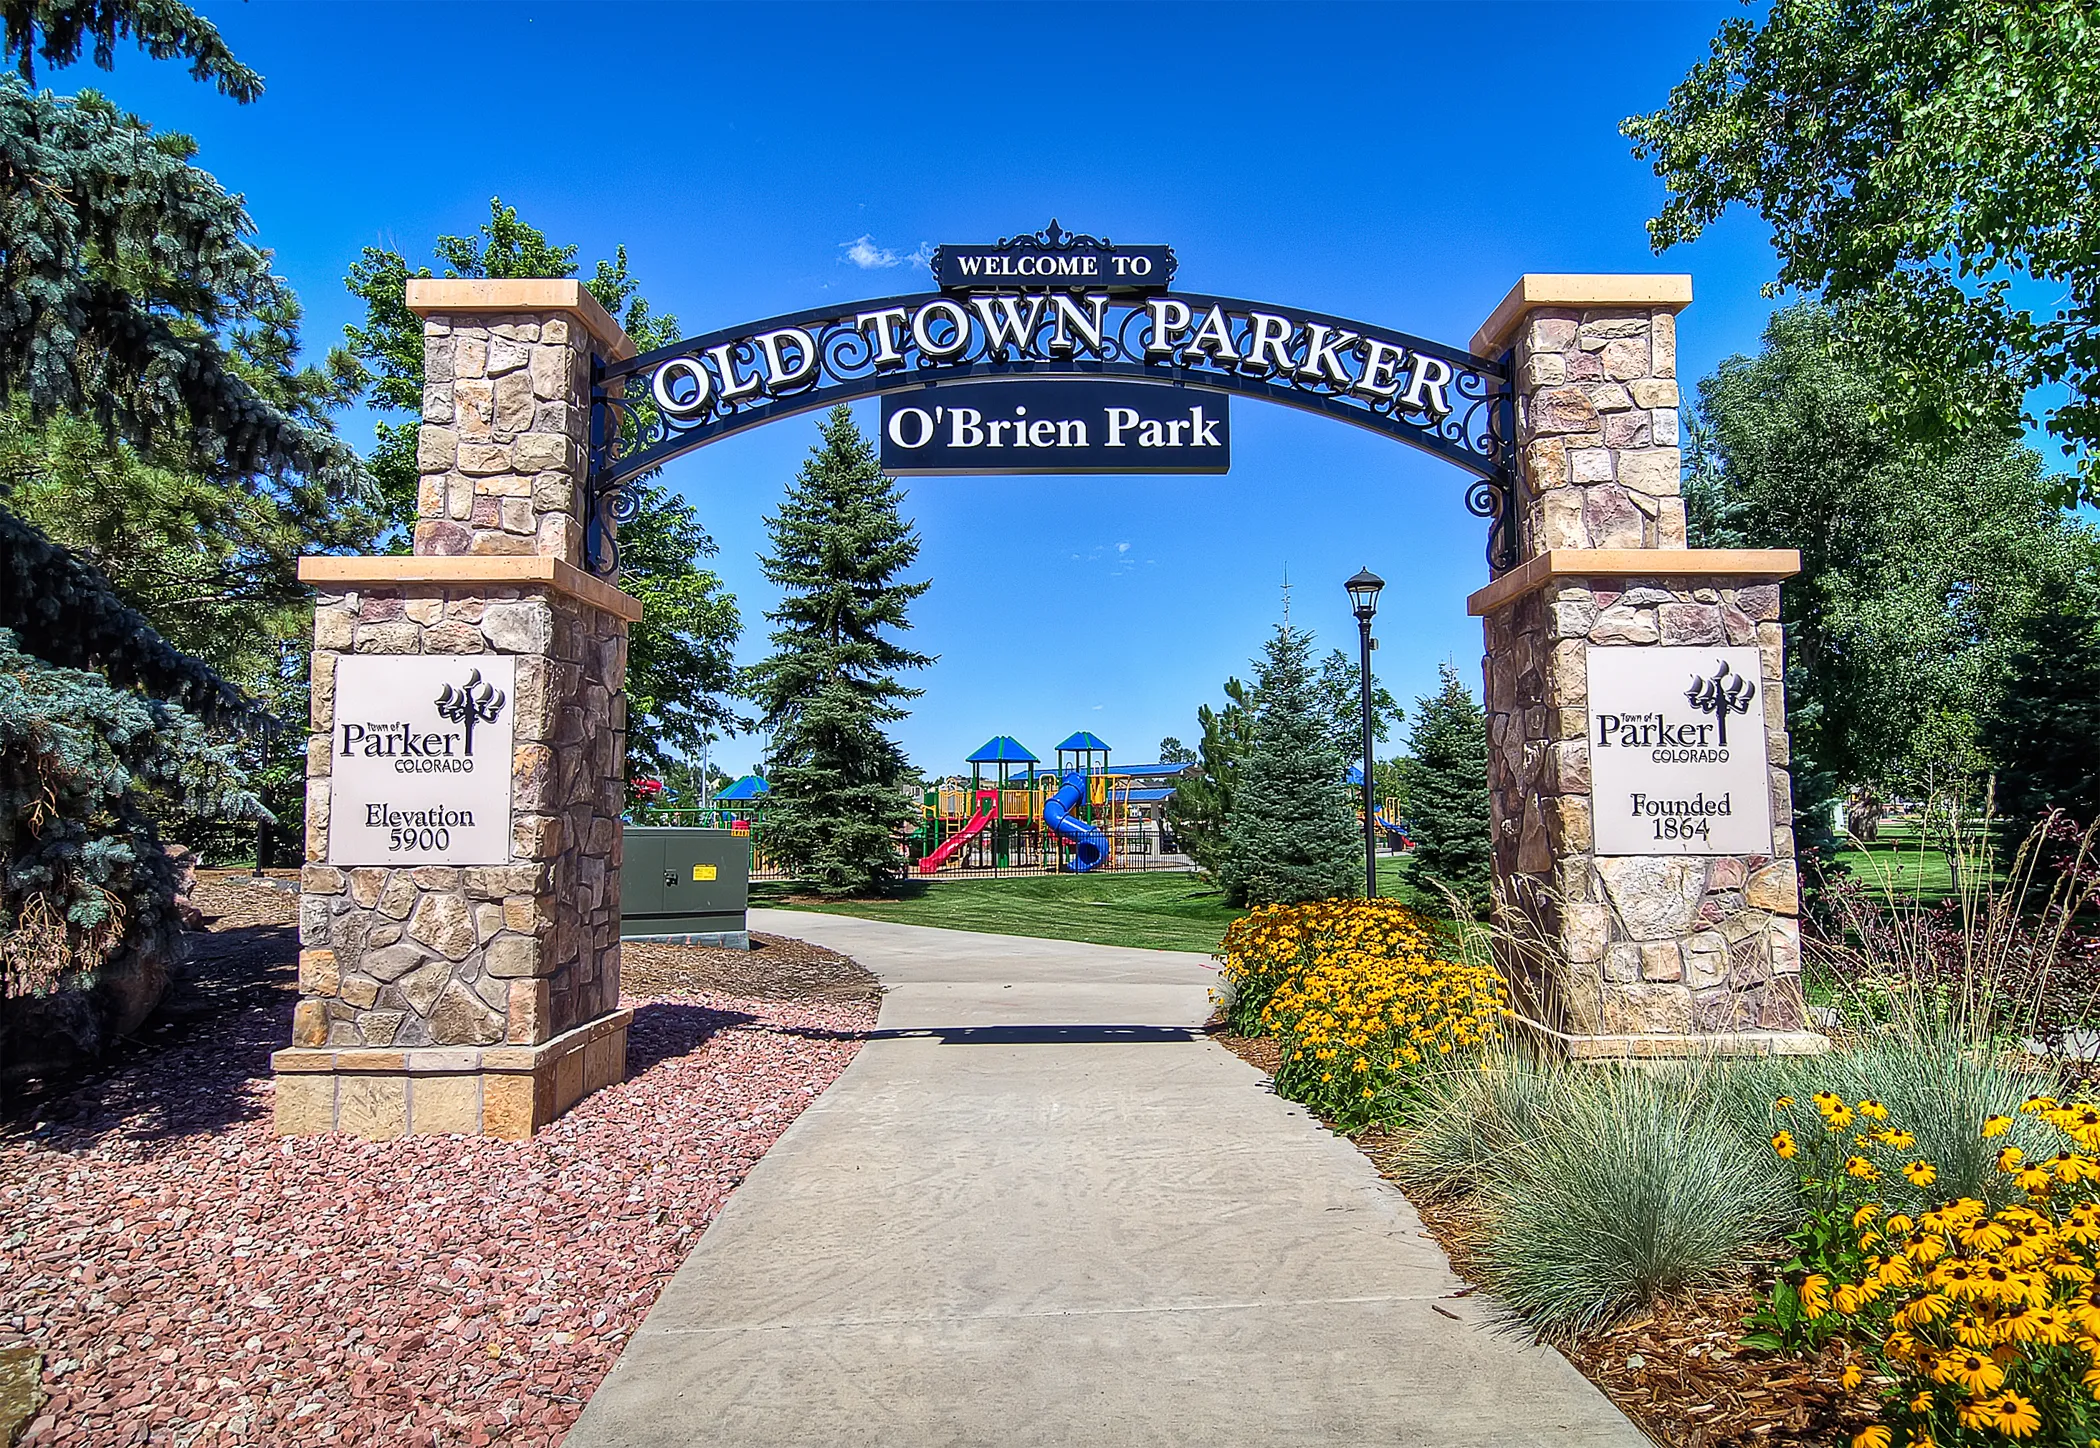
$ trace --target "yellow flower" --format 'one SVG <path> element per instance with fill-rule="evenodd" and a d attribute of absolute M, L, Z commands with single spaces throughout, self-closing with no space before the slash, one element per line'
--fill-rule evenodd
<path fill-rule="evenodd" d="M 2000 1150 L 1996 1159 L 1997 1169 L 2003 1173 L 2010 1174 L 2017 1170 L 2025 1154 L 2016 1146 L 2009 1146 Z"/>
<path fill-rule="evenodd" d="M 1903 1174 L 1914 1186 L 1923 1187 L 1932 1185 L 1936 1179 L 1936 1169 L 1931 1163 L 1923 1161 L 1915 1161 L 1904 1167 Z"/>
<path fill-rule="evenodd" d="M 2020 1107 L 2021 1112 L 2031 1114 L 2054 1109 L 2058 1104 L 2054 1098 L 2045 1095 L 2037 1094 L 2027 1098 Z"/>
<path fill-rule="evenodd" d="M 1847 1175 L 1863 1180 L 1871 1181 L 1879 1179 L 1879 1171 L 1869 1159 L 1863 1156 L 1854 1155 L 1846 1159 L 1845 1168 Z"/>
<path fill-rule="evenodd" d="M 1781 1159 L 1790 1159 L 1798 1154 L 1798 1148 L 1789 1132 L 1782 1130 L 1771 1137 L 1772 1147 Z"/>
<path fill-rule="evenodd" d="M 1829 1295 L 1830 1279 L 1822 1274 L 1810 1274 L 1799 1288 L 1799 1298 L 1804 1315 L 1811 1320 L 1818 1319 L 1828 1311 L 1831 1304 Z"/>
<path fill-rule="evenodd" d="M 1852 1448 L 1891 1448 L 1891 1434 L 1888 1428 L 1879 1424 L 1868 1426 L 1852 1439 Z"/>
<path fill-rule="evenodd" d="M 2030 1436 L 2040 1429 L 2041 1419 L 2032 1401 L 2014 1392 L 2007 1392 L 1981 1405 L 1984 1421 L 1976 1426 L 1991 1428 L 2008 1436 L 2018 1438 Z"/>
<path fill-rule="evenodd" d="M 1869 1202 L 1862 1205 L 1853 1212 L 1851 1219 L 1851 1225 L 1856 1229 L 1874 1218 L 1879 1212 L 1878 1204 Z"/>
<path fill-rule="evenodd" d="M 2004 1369 L 1989 1356 L 1975 1351 L 1958 1351 L 1941 1356 L 1933 1367 L 1933 1379 L 1942 1383 L 1958 1383 L 1974 1397 L 1996 1390 L 2004 1381 Z"/>
<path fill-rule="evenodd" d="M 1783 1109 L 1795 1105 L 1795 1098 L 1790 1095 L 1782 1095 L 1775 1100 L 1773 1109 Z"/>
<path fill-rule="evenodd" d="M 1856 1363 L 1848 1363 L 1840 1374 L 1840 1384 L 1845 1390 L 1849 1391 L 1857 1388 L 1863 1380 L 1863 1372 Z"/>
<path fill-rule="evenodd" d="M 2001 1115 L 1994 1115 L 1986 1119 L 1981 1134 L 1986 1138 L 2001 1136 L 2011 1129 L 2012 1117 Z"/>
<path fill-rule="evenodd" d="M 1853 1117 L 1849 1108 L 1841 1105 L 1832 1110 L 1825 1112 L 1826 1129 L 1834 1133 L 1842 1131 L 1851 1125 Z"/>
<path fill-rule="evenodd" d="M 1857 1109 L 1860 1115 L 1866 1117 L 1877 1120 L 1886 1120 L 1888 1113 L 1886 1107 L 1877 1100 L 1868 1099 L 1857 1102 Z"/>

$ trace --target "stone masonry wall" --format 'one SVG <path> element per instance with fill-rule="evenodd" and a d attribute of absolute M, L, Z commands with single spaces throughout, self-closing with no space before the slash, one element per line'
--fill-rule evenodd
<path fill-rule="evenodd" d="M 619 876 L 624 767 L 626 621 L 546 588 L 410 585 L 320 594 L 316 607 L 305 868 L 302 877 L 300 999 L 294 1023 L 294 1046 L 534 1045 L 616 1008 L 619 994 Z M 345 654 L 486 653 L 516 654 L 512 859 L 492 867 L 334 868 L 326 864 L 336 659 Z M 609 723 L 592 735 L 585 722 L 594 717 Z"/>
<path fill-rule="evenodd" d="M 1750 579 L 1560 578 L 1505 605 L 1485 617 L 1491 808 L 1496 871 L 1543 951 L 1509 965 L 1531 981 L 1548 1026 L 1574 1035 L 1802 1030 L 1805 1015 L 1799 982 L 1800 950 L 1777 582 Z M 1775 828 L 1771 855 L 1593 857 L 1585 648 L 1592 643 L 1631 647 L 1677 644 L 1758 645 Z"/>
<path fill-rule="evenodd" d="M 462 313 L 426 316 L 423 421 L 418 440 L 419 498 L 413 550 L 419 555 L 541 555 L 581 563 L 585 520 L 577 482 L 583 477 L 589 422 L 590 336 L 569 317 Z"/>
<path fill-rule="evenodd" d="M 1543 308 L 1526 314 L 1514 336 L 1514 375 L 1518 396 L 1518 440 L 1525 478 L 1521 509 L 1522 553 L 1526 558 L 1553 549 L 1685 548 L 1685 517 L 1679 482 L 1681 463 L 1675 315 L 1668 308 L 1637 308 Z"/>

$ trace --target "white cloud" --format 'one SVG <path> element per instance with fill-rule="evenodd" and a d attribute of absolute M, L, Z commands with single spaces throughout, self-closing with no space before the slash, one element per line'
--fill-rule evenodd
<path fill-rule="evenodd" d="M 877 244 L 869 233 L 840 246 L 846 260 L 864 270 L 889 269 L 904 265 L 925 265 L 931 260 L 931 247 L 925 243 L 909 253 L 900 253 Z"/>
<path fill-rule="evenodd" d="M 1116 546 L 1118 554 L 1126 554 L 1130 550 L 1131 544 L 1126 541 L 1124 542 L 1119 542 Z"/>

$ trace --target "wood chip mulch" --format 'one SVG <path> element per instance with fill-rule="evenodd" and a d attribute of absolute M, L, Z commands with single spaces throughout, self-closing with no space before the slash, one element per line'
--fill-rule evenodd
<path fill-rule="evenodd" d="M 192 964 L 171 1005 L 138 1039 L 85 1075 L 51 1083 L 0 1113 L 0 1369 L 17 1364 L 28 1391 L 0 1397 L 22 1448 L 298 1448 L 319 1443 L 394 1448 L 555 1448 L 671 1274 L 767 1148 L 848 1064 L 875 1021 L 876 1001 L 850 960 L 776 941 L 750 954 L 663 947 L 622 999 L 635 1008 L 626 1080 L 596 1093 L 526 1143 L 443 1136 L 368 1143 L 337 1136 L 279 1139 L 271 1127 L 270 1051 L 287 1041 L 296 989 L 295 896 L 270 883 L 200 878 L 192 899 L 214 928 L 192 936 Z"/>
<path fill-rule="evenodd" d="M 1875 1379 L 1850 1392 L 1838 1380 L 1848 1355 L 1837 1345 L 1808 1360 L 1741 1347 L 1745 1319 L 1755 1303 L 1748 1263 L 1741 1280 L 1660 1303 L 1650 1312 L 1558 1350 L 1654 1441 L 1675 1448 L 1841 1448 L 1875 1418 Z M 1408 1199 L 1463 1281 L 1479 1281 L 1479 1217 L 1466 1201 L 1417 1200 Z M 1213 1022 L 1212 1039 L 1266 1074 L 1273 1074 L 1280 1050 L 1273 1039 L 1236 1037 Z M 1398 1180 L 1393 1161 L 1400 1144 L 1394 1135 L 1374 1127 L 1352 1139 L 1388 1180 Z"/>

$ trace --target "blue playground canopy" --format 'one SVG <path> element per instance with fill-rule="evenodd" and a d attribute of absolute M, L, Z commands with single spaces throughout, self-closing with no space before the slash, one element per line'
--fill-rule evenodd
<path fill-rule="evenodd" d="M 1057 746 L 1058 751 L 1084 752 L 1089 751 L 1108 753 L 1111 747 L 1090 732 L 1083 731 L 1075 733 Z"/>
<path fill-rule="evenodd" d="M 716 794 L 714 798 L 719 801 L 739 801 L 757 799 L 767 794 L 769 790 L 768 782 L 758 775 L 746 775 Z"/>
<path fill-rule="evenodd" d="M 1011 736 L 995 736 L 964 761 L 975 764 L 1024 763 L 1033 764 L 1039 762 L 1035 756 Z"/>

